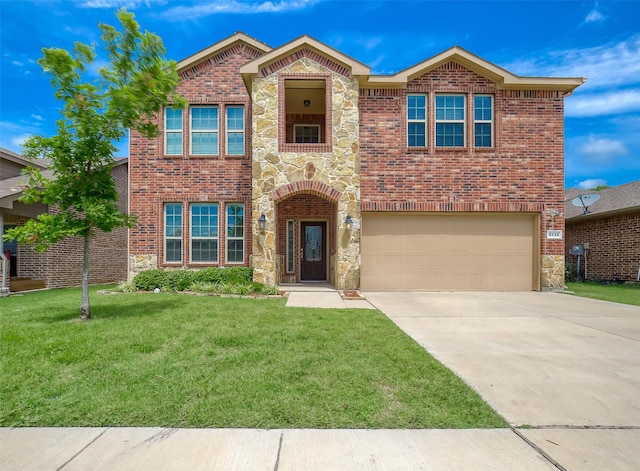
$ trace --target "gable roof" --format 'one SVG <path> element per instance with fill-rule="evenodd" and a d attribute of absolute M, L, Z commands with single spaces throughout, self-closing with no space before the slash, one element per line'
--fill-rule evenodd
<path fill-rule="evenodd" d="M 277 61 L 298 51 L 306 48 L 326 57 L 347 68 L 353 77 L 368 77 L 370 74 L 370 68 L 366 65 L 315 39 L 307 35 L 303 35 L 249 62 L 241 67 L 240 70 L 248 90 L 251 82 L 251 77 L 258 75 L 261 69 Z"/>
<path fill-rule="evenodd" d="M 239 43 L 244 43 L 263 53 L 273 50 L 270 46 L 255 39 L 242 32 L 237 32 L 232 35 L 196 53 L 178 62 L 177 66 L 178 72 L 179 72 L 192 67 L 223 51 L 232 47 Z"/>
<path fill-rule="evenodd" d="M 47 167 L 48 161 L 49 160 L 45 159 L 29 160 L 18 154 L 5 148 L 0 148 L 0 160 L 5 160 L 10 161 L 23 166 L 24 167 L 30 166 L 37 167 L 43 169 Z"/>
<path fill-rule="evenodd" d="M 378 75 L 369 77 L 369 86 L 380 85 L 388 85 L 404 86 L 407 82 L 451 61 L 458 63 L 468 69 L 488 78 L 497 84 L 498 89 L 525 89 L 548 90 L 559 90 L 569 93 L 587 80 L 581 77 L 568 78 L 550 77 L 524 77 L 518 76 L 458 46 L 455 46 L 447 50 L 411 67 L 392 75 Z"/>
<path fill-rule="evenodd" d="M 571 221 L 588 218 L 592 219 L 600 217 L 629 212 L 640 211 L 640 179 L 623 185 L 603 189 L 598 191 L 573 188 L 566 190 L 565 195 L 565 220 Z M 589 207 L 589 214 L 583 214 L 584 209 L 573 205 L 572 200 L 581 195 L 587 194 L 598 194 L 601 198 Z"/>

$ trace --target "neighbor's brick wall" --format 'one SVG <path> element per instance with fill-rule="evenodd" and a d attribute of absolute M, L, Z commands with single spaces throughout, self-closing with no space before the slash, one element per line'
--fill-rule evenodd
<path fill-rule="evenodd" d="M 52 288 L 82 285 L 83 251 L 83 238 L 77 237 L 63 240 L 53 245 L 46 252 L 36 252 L 31 246 L 18 244 L 18 255 L 17 277 L 22 278 L 31 278 L 35 280 L 44 280 L 46 288 Z M 126 246 L 127 228 L 120 228 L 108 233 L 97 231 L 90 244 L 89 275 L 89 284 L 97 284 L 119 282 L 127 279 L 127 251 Z M 121 211 L 126 211 L 128 195 L 127 180 L 127 164 L 121 164 L 114 168 L 113 175 L 117 191 L 120 196 L 118 206 Z M 9 222 L 20 224 L 26 222 L 27 218 L 12 216 Z M 52 214 L 55 209 L 49 210 Z"/>
<path fill-rule="evenodd" d="M 635 212 L 615 216 L 566 222 L 566 260 L 573 263 L 577 263 L 577 256 L 568 255 L 570 248 L 574 245 L 589 242 L 590 248 L 587 252 L 587 278 L 594 280 L 611 280 L 616 279 L 628 281 L 636 281 L 640 265 L 640 212 Z M 581 257 L 580 279 L 585 279 L 585 269 L 584 257 Z"/>
<path fill-rule="evenodd" d="M 564 118 L 562 93 L 553 91 L 498 90 L 493 82 L 450 61 L 430 72 L 409 82 L 406 90 L 361 89 L 360 96 L 361 198 L 363 211 L 415 211 L 534 212 L 541 213 L 541 254 L 563 254 L 564 241 L 545 240 L 546 229 L 564 229 L 563 217 L 547 218 L 550 209 L 562 211 L 564 204 Z M 435 93 L 466 93 L 467 117 L 466 148 L 435 148 Z M 428 98 L 427 147 L 410 150 L 406 144 L 406 97 L 408 93 L 426 93 Z M 473 94 L 492 94 L 494 98 L 494 119 L 495 147 L 479 149 L 473 147 Z"/>
<path fill-rule="evenodd" d="M 189 148 L 189 109 L 183 110 L 183 154 L 178 156 L 164 156 L 163 115 L 157 117 L 161 133 L 159 137 L 148 140 L 132 130 L 130 142 L 130 195 L 131 211 L 139 217 L 138 225 L 130 231 L 129 255 L 156 255 L 159 266 L 185 267 L 192 266 L 201 267 L 207 265 L 201 264 L 190 265 L 188 221 L 190 202 L 219 202 L 219 257 L 220 265 L 225 265 L 225 203 L 245 203 L 245 264 L 249 263 L 251 240 L 251 109 L 249 96 L 239 72 L 239 67 L 261 55 L 259 51 L 240 43 L 181 73 L 181 81 L 177 90 L 192 105 L 217 105 L 219 109 L 219 154 L 212 156 L 191 156 Z M 183 251 L 181 263 L 164 264 L 163 233 L 164 229 L 163 208 L 166 202 L 178 202 L 183 204 Z M 225 105 L 245 105 L 245 156 L 229 156 L 225 154 Z"/>

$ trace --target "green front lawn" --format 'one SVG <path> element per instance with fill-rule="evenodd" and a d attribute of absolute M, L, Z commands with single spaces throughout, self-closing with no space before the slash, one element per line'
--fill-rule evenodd
<path fill-rule="evenodd" d="M 566 282 L 567 288 L 578 296 L 614 302 L 640 306 L 640 283 L 617 285 L 615 284 L 607 285 L 591 282 Z"/>
<path fill-rule="evenodd" d="M 77 321 L 80 293 L 79 289 L 61 289 L 0 298 L 0 330 L 2 353 L 0 368 L 0 426 L 132 426 L 258 428 L 450 428 L 507 427 L 507 423 L 458 377 L 451 373 L 378 311 L 350 309 L 340 310 L 285 308 L 285 299 L 242 299 L 160 293 L 99 294 L 92 288 L 92 321 Z"/>

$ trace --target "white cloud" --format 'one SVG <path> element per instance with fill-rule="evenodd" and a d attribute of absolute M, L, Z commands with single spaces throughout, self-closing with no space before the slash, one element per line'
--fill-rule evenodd
<path fill-rule="evenodd" d="M 584 189 L 590 189 L 595 188 L 599 186 L 605 186 L 607 185 L 607 181 L 603 179 L 588 179 L 578 183 L 578 187 Z"/>
<path fill-rule="evenodd" d="M 31 114 L 31 117 L 36 120 L 38 121 L 42 121 L 43 119 L 44 118 L 40 115 L 35 114 Z"/>
<path fill-rule="evenodd" d="M 597 138 L 590 136 L 587 142 L 583 144 L 576 149 L 576 153 L 582 157 L 583 165 L 604 166 L 612 164 L 615 158 L 627 154 L 628 150 L 622 142 L 613 139 L 605 138 Z"/>
<path fill-rule="evenodd" d="M 584 20 L 583 24 L 600 22 L 605 20 L 606 18 L 598 9 L 598 7 L 597 2 L 593 10 L 591 10 Z"/>
<path fill-rule="evenodd" d="M 2 133 L 0 133 L 0 147 L 2 147 L 18 153 L 22 152 L 21 147 L 25 140 L 33 135 L 38 134 L 42 131 L 40 128 L 32 122 L 23 124 L 11 121 L 0 121 L 0 129 L 2 129 Z"/>
<path fill-rule="evenodd" d="M 282 13 L 292 11 L 301 10 L 312 6 L 322 0 L 291 0 L 269 1 L 250 1 L 228 0 L 215 0 L 207 2 L 197 3 L 191 6 L 179 6 L 171 8 L 162 13 L 161 17 L 174 21 L 178 18 L 184 20 L 195 19 L 221 13 L 244 14 L 269 13 Z"/>
<path fill-rule="evenodd" d="M 11 62 L 13 63 L 12 64 L 16 66 L 20 67 L 24 66 L 24 63 L 20 61 L 15 60 Z"/>
<path fill-rule="evenodd" d="M 577 95 L 567 98 L 565 108 L 566 116 L 571 117 L 590 117 L 624 113 L 636 111 L 640 110 L 640 89 L 634 89 L 632 90 L 614 90 L 605 92 Z"/>

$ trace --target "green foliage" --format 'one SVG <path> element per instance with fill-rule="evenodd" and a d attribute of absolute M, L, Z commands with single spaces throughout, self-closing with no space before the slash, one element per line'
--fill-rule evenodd
<path fill-rule="evenodd" d="M 607 185 L 600 185 L 594 188 L 589 189 L 593 191 L 598 191 L 609 188 L 609 186 Z"/>
<path fill-rule="evenodd" d="M 569 282 L 576 281 L 577 268 L 575 263 L 569 262 L 565 262 L 565 266 L 564 275 L 565 282 Z"/>
<path fill-rule="evenodd" d="M 242 295 L 257 294 L 277 294 L 277 290 L 252 281 L 253 270 L 247 267 L 210 267 L 198 271 L 186 270 L 168 270 L 156 269 L 143 271 L 134 277 L 133 283 L 138 290 L 151 291 L 157 288 L 167 292 L 188 290 L 196 292 Z"/>
<path fill-rule="evenodd" d="M 159 269 L 153 269 L 151 270 L 146 270 L 138 274 L 134 277 L 133 282 L 138 290 L 151 291 L 157 288 L 161 288 L 166 285 L 167 281 L 166 271 Z"/>
<path fill-rule="evenodd" d="M 122 8 L 116 14 L 121 26 L 119 30 L 110 25 L 100 24 L 104 48 L 108 57 L 105 66 L 99 69 L 99 79 L 94 79 L 90 73 L 98 57 L 93 45 L 76 42 L 72 52 L 57 48 L 43 49 L 43 57 L 38 61 L 44 71 L 50 75 L 55 97 L 62 102 L 61 119 L 56 122 L 57 134 L 50 137 L 34 136 L 26 140 L 24 155 L 30 159 L 45 157 L 50 159 L 50 168 L 55 178 L 51 180 L 45 179 L 38 169 L 28 167 L 29 182 L 21 201 L 28 203 L 41 202 L 56 208 L 55 214 L 43 214 L 25 224 L 9 230 L 6 237 L 24 244 L 34 244 L 37 250 L 45 250 L 51 245 L 67 237 L 82 236 L 87 242 L 97 229 L 107 232 L 122 226 L 132 227 L 136 218 L 121 211 L 117 204 L 118 197 L 111 171 L 114 165 L 113 153 L 117 150 L 112 143 L 126 137 L 131 128 L 150 138 L 159 132 L 153 119 L 165 105 L 184 106 L 185 100 L 174 92 L 179 80 L 176 63 L 166 59 L 163 43 L 157 35 L 141 30 L 133 15 Z M 90 317 L 88 304 L 88 284 L 84 281 L 82 316 Z M 83 268 L 83 280 L 88 280 L 88 244 L 85 244 L 85 264 Z"/>
<path fill-rule="evenodd" d="M 632 305 L 640 306 L 640 283 L 635 282 L 623 284 L 605 284 L 594 282 L 577 282 L 573 281 L 567 283 L 568 288 L 577 296 Z"/>
<path fill-rule="evenodd" d="M 135 283 L 131 282 L 122 282 L 117 286 L 116 291 L 124 293 L 132 293 L 136 291 L 137 289 Z"/>

